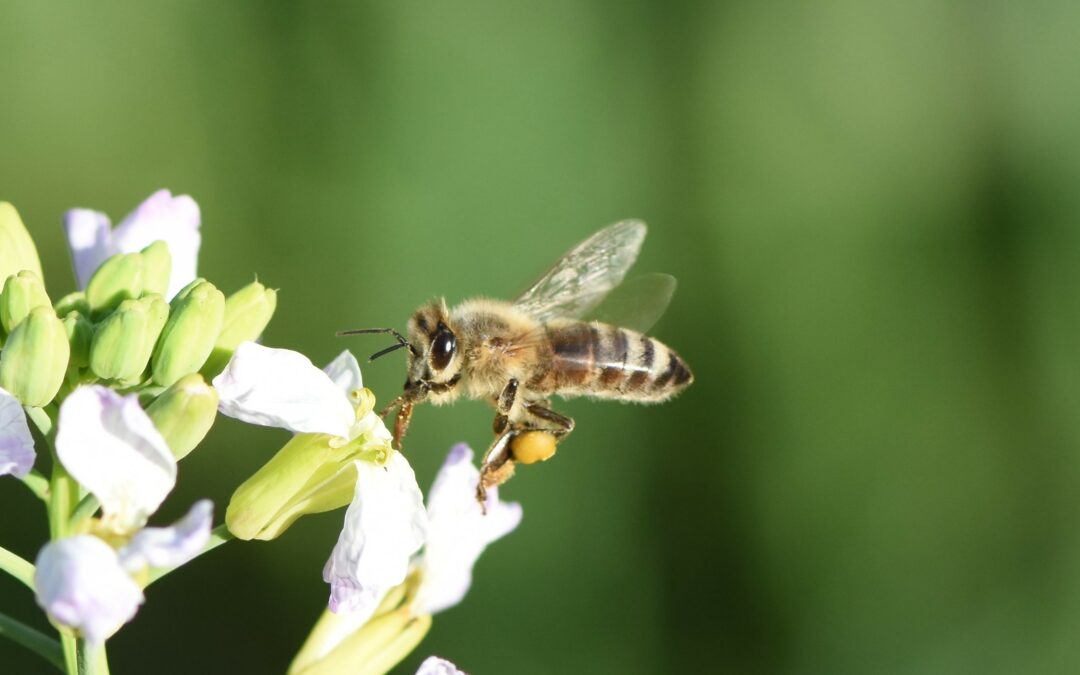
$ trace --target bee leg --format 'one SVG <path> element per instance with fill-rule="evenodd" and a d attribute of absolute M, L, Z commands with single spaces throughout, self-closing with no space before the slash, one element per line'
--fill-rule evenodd
<path fill-rule="evenodd" d="M 530 429 L 549 432 L 561 441 L 574 430 L 575 423 L 573 419 L 555 412 L 541 402 L 528 402 L 523 407 L 526 412 L 540 422 L 528 425 Z"/>
<path fill-rule="evenodd" d="M 482 458 L 480 478 L 478 483 L 476 497 L 481 506 L 482 510 L 486 515 L 486 505 L 487 489 L 501 484 L 507 481 L 514 474 L 514 463 L 509 448 L 509 444 L 517 432 L 512 430 L 508 430 L 499 434 Z"/>
<path fill-rule="evenodd" d="M 502 434 L 507 430 L 510 413 L 516 400 L 518 385 L 518 379 L 511 378 L 505 386 L 495 403 L 497 411 L 493 424 L 493 430 L 496 435 Z"/>

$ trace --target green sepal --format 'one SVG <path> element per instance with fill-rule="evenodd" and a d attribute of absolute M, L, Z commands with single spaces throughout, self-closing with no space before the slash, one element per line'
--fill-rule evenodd
<path fill-rule="evenodd" d="M 9 336 L 0 355 L 0 387 L 12 394 L 25 406 L 41 407 L 49 403 L 56 395 L 64 380 L 70 352 L 66 330 L 50 305 L 49 307 L 35 307 Z"/>

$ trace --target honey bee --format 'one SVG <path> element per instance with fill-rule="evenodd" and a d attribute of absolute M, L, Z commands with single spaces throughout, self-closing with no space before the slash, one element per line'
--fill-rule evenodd
<path fill-rule="evenodd" d="M 675 351 L 644 333 L 660 317 L 674 293 L 675 279 L 667 275 L 650 275 L 623 285 L 623 278 L 636 259 L 646 234 L 646 224 L 630 219 L 605 227 L 574 247 L 513 302 L 479 298 L 467 300 L 451 309 L 441 297 L 418 308 L 408 322 L 407 339 L 391 328 L 348 330 L 340 334 L 392 333 L 398 343 L 371 356 L 369 361 L 401 348 L 409 350 L 405 390 L 381 414 L 399 409 L 394 428 L 395 446 L 400 447 L 416 404 L 427 401 L 437 405 L 450 404 L 462 396 L 490 401 L 496 411 L 493 427 L 495 439 L 483 458 L 477 496 L 483 505 L 486 490 L 511 478 L 516 460 L 530 462 L 553 455 L 555 442 L 563 440 L 574 428 L 574 420 L 551 409 L 552 395 L 650 403 L 666 401 L 693 383 L 693 372 Z M 630 317 L 616 321 L 604 318 L 618 314 Z M 519 441 L 521 458 L 514 454 Z"/>

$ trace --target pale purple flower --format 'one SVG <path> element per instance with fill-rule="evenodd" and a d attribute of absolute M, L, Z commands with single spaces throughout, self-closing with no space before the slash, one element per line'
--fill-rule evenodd
<path fill-rule="evenodd" d="M 335 612 L 366 611 L 375 605 L 386 591 L 404 581 L 408 571 L 410 558 L 424 544 L 427 521 L 422 496 L 413 471 L 401 453 L 395 451 L 383 466 L 363 461 L 355 462 L 357 477 L 354 498 L 346 513 L 343 529 L 323 572 L 323 580 L 331 584 L 330 609 Z"/>
<path fill-rule="evenodd" d="M 421 573 L 421 581 L 413 607 L 417 614 L 432 614 L 456 605 L 463 599 L 471 584 L 473 567 L 481 554 L 489 544 L 511 532 L 522 520 L 521 504 L 500 502 L 495 488 L 487 490 L 486 516 L 475 498 L 480 472 L 472 463 L 473 452 L 466 444 L 458 444 L 451 449 L 428 494 L 427 509 L 429 525 L 423 552 L 415 563 Z"/>
<path fill-rule="evenodd" d="M 147 567 L 160 568 L 170 568 L 182 565 L 195 557 L 202 551 L 209 539 L 213 510 L 212 502 L 205 499 L 196 502 L 182 519 L 167 527 L 146 527 L 135 534 L 130 541 L 119 553 L 121 564 L 126 571 L 134 573 Z"/>
<path fill-rule="evenodd" d="M 430 656 L 423 661 L 415 675 L 466 675 L 463 671 L 459 670 L 452 662 L 435 656 Z"/>
<path fill-rule="evenodd" d="M 26 476 L 33 466 L 36 456 L 33 439 L 29 429 L 24 411 L 19 401 L 8 392 L 0 388 L 0 475 L 11 474 L 20 478 Z"/>
<path fill-rule="evenodd" d="M 173 196 L 170 191 L 162 189 L 154 193 L 142 203 L 115 228 L 111 228 L 109 218 L 103 213 L 87 209 L 71 209 L 65 216 L 64 223 L 79 287 L 84 288 L 95 270 L 108 258 L 115 254 L 136 252 L 159 240 L 165 241 L 173 263 L 167 294 L 169 298 L 196 278 L 197 258 L 201 240 L 199 229 L 201 219 L 199 207 L 191 197 L 186 195 Z"/>
<path fill-rule="evenodd" d="M 79 535 L 69 538 L 50 542 L 43 547 L 37 558 L 34 578 L 37 603 L 58 623 L 80 630 L 90 643 L 100 644 L 134 616 L 144 597 L 139 587 L 123 569 L 115 551 L 101 539 L 91 535 Z"/>
<path fill-rule="evenodd" d="M 142 526 L 150 515 L 155 512 L 176 482 L 176 461 L 166 442 L 139 404 L 136 395 L 122 396 L 102 385 L 80 386 L 66 398 L 60 409 L 56 442 L 57 455 L 71 476 L 96 497 L 101 505 L 105 523 L 117 532 L 130 532 Z"/>

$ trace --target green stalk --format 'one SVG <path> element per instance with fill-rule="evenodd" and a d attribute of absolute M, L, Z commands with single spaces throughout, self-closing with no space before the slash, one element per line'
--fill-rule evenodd
<path fill-rule="evenodd" d="M 0 546 L 0 570 L 4 571 L 28 587 L 31 591 L 35 590 L 34 582 L 33 578 L 35 569 L 31 563 L 14 553 Z"/>
<path fill-rule="evenodd" d="M 64 672 L 64 663 L 60 644 L 55 640 L 25 624 L 0 612 L 0 635 L 4 636 L 34 652 L 56 667 L 59 671 Z"/>

